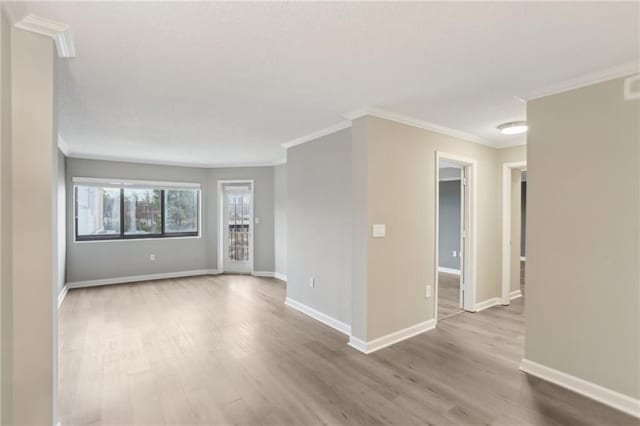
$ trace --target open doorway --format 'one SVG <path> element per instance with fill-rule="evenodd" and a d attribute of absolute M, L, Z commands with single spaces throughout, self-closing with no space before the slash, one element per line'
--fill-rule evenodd
<path fill-rule="evenodd" d="M 501 305 L 508 305 L 512 299 L 518 298 L 524 295 L 526 260 L 526 187 L 527 183 L 526 162 L 515 162 L 503 164 L 503 183 L 502 187 L 503 197 L 503 207 L 502 216 L 503 220 L 502 259 L 502 276 Z"/>
<path fill-rule="evenodd" d="M 253 180 L 235 180 L 231 181 L 219 181 L 218 185 L 219 203 L 219 235 L 220 235 L 218 251 L 218 268 L 220 272 L 246 274 L 253 273 L 253 207 L 254 203 Z"/>
<path fill-rule="evenodd" d="M 449 318 L 465 311 L 475 311 L 475 207 L 474 191 L 475 185 L 475 160 L 438 152 L 436 160 L 436 245 L 435 280 L 436 284 L 435 301 L 436 321 Z"/>

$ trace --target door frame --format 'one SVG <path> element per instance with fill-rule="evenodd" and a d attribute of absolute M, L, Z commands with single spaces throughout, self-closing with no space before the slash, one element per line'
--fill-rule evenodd
<path fill-rule="evenodd" d="M 512 199 L 511 195 L 512 191 L 512 172 L 515 170 L 525 171 L 527 166 L 527 161 L 525 161 L 503 163 L 502 184 L 502 266 L 501 289 L 501 305 L 510 305 L 511 258 L 511 207 Z"/>
<path fill-rule="evenodd" d="M 254 179 L 233 179 L 229 180 L 217 180 L 217 190 L 218 194 L 217 201 L 217 210 L 218 214 L 217 223 L 218 227 L 217 262 L 217 273 L 225 273 L 224 258 L 224 185 L 229 184 L 250 184 L 251 201 L 250 208 L 250 225 L 249 252 L 250 274 L 254 274 L 254 231 L 255 219 L 254 215 L 255 195 L 255 186 Z"/>
<path fill-rule="evenodd" d="M 461 179 L 461 186 L 463 183 L 462 179 L 466 174 L 466 191 L 462 191 L 461 197 L 465 198 L 464 205 L 461 205 L 461 217 L 464 217 L 464 207 L 468 213 L 467 235 L 462 248 L 463 257 L 463 270 L 461 270 L 461 288 L 464 288 L 463 309 L 471 312 L 475 312 L 477 250 L 477 163 L 475 159 L 439 151 L 435 152 L 435 209 L 434 213 L 435 223 L 434 267 L 434 280 L 435 286 L 433 306 L 434 312 L 434 318 L 437 325 L 438 318 L 438 303 L 439 281 L 438 273 L 439 255 L 439 165 L 441 159 L 460 164 L 465 171 Z M 461 240 L 463 229 L 461 228 Z"/>

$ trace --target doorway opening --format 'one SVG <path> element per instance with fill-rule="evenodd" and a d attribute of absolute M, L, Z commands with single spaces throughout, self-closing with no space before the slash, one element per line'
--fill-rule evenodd
<path fill-rule="evenodd" d="M 254 267 L 253 242 L 254 212 L 254 180 L 234 180 L 232 181 L 218 181 L 218 192 L 219 213 L 218 221 L 220 238 L 218 248 L 218 270 L 225 273 L 248 274 L 253 273 Z"/>
<path fill-rule="evenodd" d="M 503 163 L 503 179 L 502 190 L 503 198 L 502 221 L 502 268 L 501 305 L 509 305 L 511 300 L 524 295 L 526 252 L 526 187 L 527 183 L 526 162 Z"/>
<path fill-rule="evenodd" d="M 436 160 L 435 241 L 435 287 L 434 308 L 436 322 L 456 315 L 465 311 L 475 311 L 475 266 L 476 262 L 475 235 L 476 210 L 475 191 L 475 177 L 476 169 L 475 160 L 440 152 L 436 152 Z"/>

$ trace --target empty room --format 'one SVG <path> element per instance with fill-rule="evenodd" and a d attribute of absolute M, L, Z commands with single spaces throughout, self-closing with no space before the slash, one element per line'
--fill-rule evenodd
<path fill-rule="evenodd" d="M 0 425 L 131 425 L 640 425 L 640 2 L 61 2 L 1 2 L 0 10 Z"/>

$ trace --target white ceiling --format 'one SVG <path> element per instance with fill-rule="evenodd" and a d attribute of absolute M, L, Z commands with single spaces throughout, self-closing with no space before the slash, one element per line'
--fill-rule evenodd
<path fill-rule="evenodd" d="M 514 97 L 531 97 L 588 75 L 626 66 L 639 60 L 639 3 L 263 3 L 103 2 L 97 3 L 44 2 L 26 4 L 28 12 L 71 25 L 78 57 L 58 62 L 60 134 L 75 156 L 200 165 L 267 164 L 283 161 L 286 153 L 281 144 L 339 123 L 345 113 L 369 106 L 469 133 L 490 145 L 500 147 L 524 143 L 525 136 L 500 136 L 494 127 L 503 122 L 525 119 L 525 104 Z"/>

